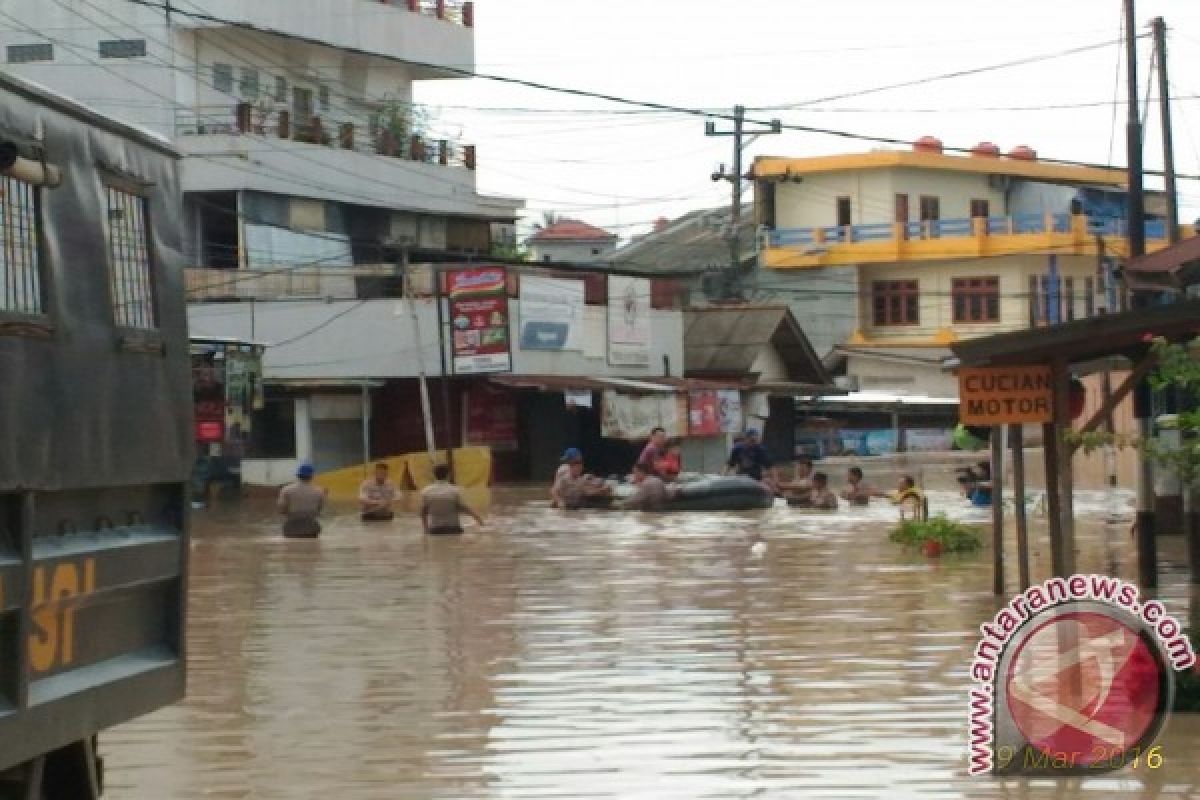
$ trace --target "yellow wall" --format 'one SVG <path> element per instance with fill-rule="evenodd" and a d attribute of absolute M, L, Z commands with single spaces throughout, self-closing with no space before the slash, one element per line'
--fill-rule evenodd
<path fill-rule="evenodd" d="M 777 183 L 775 193 L 776 227 L 780 229 L 831 226 L 837 224 L 836 203 L 838 196 L 852 197 L 852 224 L 880 224 L 894 222 L 894 196 L 898 193 L 909 194 L 909 221 L 919 221 L 920 195 L 937 196 L 940 201 L 940 215 L 943 219 L 966 218 L 970 216 L 970 200 L 989 199 L 991 216 L 1000 216 L 1006 212 L 1004 192 L 989 188 L 987 175 L 903 168 L 862 170 L 805 175 L 800 182 Z"/>
<path fill-rule="evenodd" d="M 1029 279 L 1031 275 L 1046 275 L 1048 268 L 1048 256 L 1009 256 L 984 259 L 879 265 L 864 265 L 859 267 L 861 289 L 859 311 L 861 340 L 889 342 L 900 345 L 932 344 L 1027 328 L 1029 323 Z M 917 280 L 919 288 L 920 325 L 875 327 L 872 323 L 871 284 L 877 280 Z M 995 323 L 953 323 L 952 279 L 958 278 L 998 276 L 1000 283 L 1000 320 Z M 1059 276 L 1074 278 L 1075 307 L 1078 318 L 1085 315 L 1085 278 L 1096 276 L 1096 260 L 1091 257 L 1061 256 L 1057 258 Z"/>

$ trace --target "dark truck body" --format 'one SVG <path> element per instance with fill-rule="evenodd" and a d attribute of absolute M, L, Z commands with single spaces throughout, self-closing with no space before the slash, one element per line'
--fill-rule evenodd
<path fill-rule="evenodd" d="M 0 73 L 0 150 L 11 156 L 15 144 L 20 163 L 0 171 L 7 199 L 0 202 L 0 366 L 0 778 L 24 786 L 46 777 L 44 796 L 87 796 L 86 787 L 68 790 L 64 770 L 94 765 L 91 746 L 97 732 L 181 699 L 185 689 L 186 489 L 193 460 L 191 389 L 183 282 L 177 152 L 157 137 L 123 125 L 33 85 Z M 16 210 L 16 192 L 36 191 L 37 276 L 15 255 L 29 240 Z M 18 166 L 59 170 L 57 187 L 12 179 Z"/>

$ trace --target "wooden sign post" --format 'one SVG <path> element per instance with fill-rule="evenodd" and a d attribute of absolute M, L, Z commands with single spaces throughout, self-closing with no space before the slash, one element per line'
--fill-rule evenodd
<path fill-rule="evenodd" d="M 1020 435 L 1021 425 L 1028 423 L 1042 423 L 1051 431 L 1055 413 L 1053 373 L 1051 366 L 965 367 L 959 370 L 960 421 L 966 425 L 993 427 L 991 439 L 994 592 L 999 595 L 1004 591 L 1003 531 L 1004 525 L 1003 496 L 1003 462 L 1005 426 L 1012 426 L 1016 448 L 1023 445 Z M 1023 504 L 1017 511 L 1019 573 L 1023 589 L 1029 578 Z M 1024 503 L 1023 462 L 1020 454 L 1015 454 L 1014 494 L 1017 503 Z M 1048 490 L 1053 490 L 1048 476 Z"/>

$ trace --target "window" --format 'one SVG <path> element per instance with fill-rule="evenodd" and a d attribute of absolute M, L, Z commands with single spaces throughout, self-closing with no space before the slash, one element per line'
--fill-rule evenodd
<path fill-rule="evenodd" d="M 599 256 L 601 252 L 600 248 L 592 248 L 591 251 L 591 255 L 595 256 Z"/>
<path fill-rule="evenodd" d="M 872 283 L 873 325 L 878 326 L 919 325 L 919 304 L 918 281 L 876 281 Z"/>
<path fill-rule="evenodd" d="M 311 89 L 296 87 L 293 90 L 293 115 L 297 125 L 306 123 L 313 117 L 313 93 Z"/>
<path fill-rule="evenodd" d="M 970 202 L 970 216 L 973 218 L 985 218 L 989 217 L 989 201 L 986 199 L 972 199 Z"/>
<path fill-rule="evenodd" d="M 1028 294 L 1029 302 L 1029 323 L 1031 327 L 1038 325 L 1042 319 L 1042 301 L 1039 276 L 1032 274 L 1029 278 L 1029 290 Z"/>
<path fill-rule="evenodd" d="M 147 55 L 146 41 L 142 39 L 129 39 L 125 40 L 107 40 L 99 42 L 98 50 L 100 58 L 126 58 L 143 57 Z"/>
<path fill-rule="evenodd" d="M 40 43 L 38 44 L 11 45 L 7 46 L 7 63 L 14 64 L 50 61 L 54 60 L 53 45 L 49 43 Z"/>
<path fill-rule="evenodd" d="M 851 198 L 847 196 L 842 196 L 837 198 L 836 202 L 837 226 L 842 227 L 846 227 L 852 225 L 852 209 Z"/>
<path fill-rule="evenodd" d="M 1095 279 L 1092 277 L 1085 277 L 1084 281 L 1085 307 L 1085 313 L 1087 317 L 1095 316 Z"/>
<path fill-rule="evenodd" d="M 212 81 L 214 89 L 225 94 L 233 94 L 233 69 L 231 65 L 220 63 L 214 63 L 212 67 Z"/>
<path fill-rule="evenodd" d="M 931 221 L 940 219 L 940 205 L 939 198 L 935 196 L 920 196 L 920 221 Z"/>
<path fill-rule="evenodd" d="M 961 323 L 998 322 L 1000 318 L 999 307 L 999 284 L 998 277 L 952 279 L 953 322 Z"/>
<path fill-rule="evenodd" d="M 106 189 L 107 201 L 107 226 L 110 272 L 110 281 L 115 320 L 118 326 L 126 328 L 153 329 L 157 327 L 153 285 L 149 255 L 146 203 L 145 198 L 109 185 Z"/>
<path fill-rule="evenodd" d="M 901 224 L 906 224 L 909 220 L 909 195 L 897 193 L 894 199 L 894 221 Z"/>
<path fill-rule="evenodd" d="M 318 88 L 318 96 L 319 108 L 323 111 L 328 111 L 331 103 L 331 95 L 329 87 L 326 85 L 320 85 Z"/>
<path fill-rule="evenodd" d="M 280 76 L 275 77 L 274 96 L 274 101 L 280 103 L 286 103 L 288 98 L 288 81 L 286 77 Z"/>
<path fill-rule="evenodd" d="M 0 313 L 37 314 L 44 313 L 43 296 L 39 256 L 38 201 L 36 188 L 30 184 L 11 178 L 0 178 L 0 301 Z"/>
<path fill-rule="evenodd" d="M 240 71 L 240 78 L 239 89 L 241 96 L 245 99 L 256 99 L 259 95 L 259 74 L 257 69 L 250 67 L 242 67 Z"/>

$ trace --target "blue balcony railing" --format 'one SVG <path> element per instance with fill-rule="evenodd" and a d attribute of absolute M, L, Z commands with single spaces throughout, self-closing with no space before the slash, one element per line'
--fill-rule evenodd
<path fill-rule="evenodd" d="M 1000 217 L 990 217 L 979 222 L 972 218 L 958 218 L 906 223 L 899 227 L 890 223 L 871 223 L 847 226 L 828 226 L 769 230 L 768 241 L 770 247 L 793 247 L 827 243 L 833 244 L 887 241 L 894 240 L 899 230 L 906 239 L 958 239 L 986 235 L 1069 233 L 1073 230 L 1073 216 L 1067 212 L 1049 215 L 1040 213 L 1024 213 Z M 1124 219 L 1089 217 L 1086 223 L 1087 234 L 1094 235 L 1125 237 L 1129 226 Z M 1166 240 L 1166 225 L 1164 220 L 1147 220 L 1145 227 L 1147 240 Z"/>

